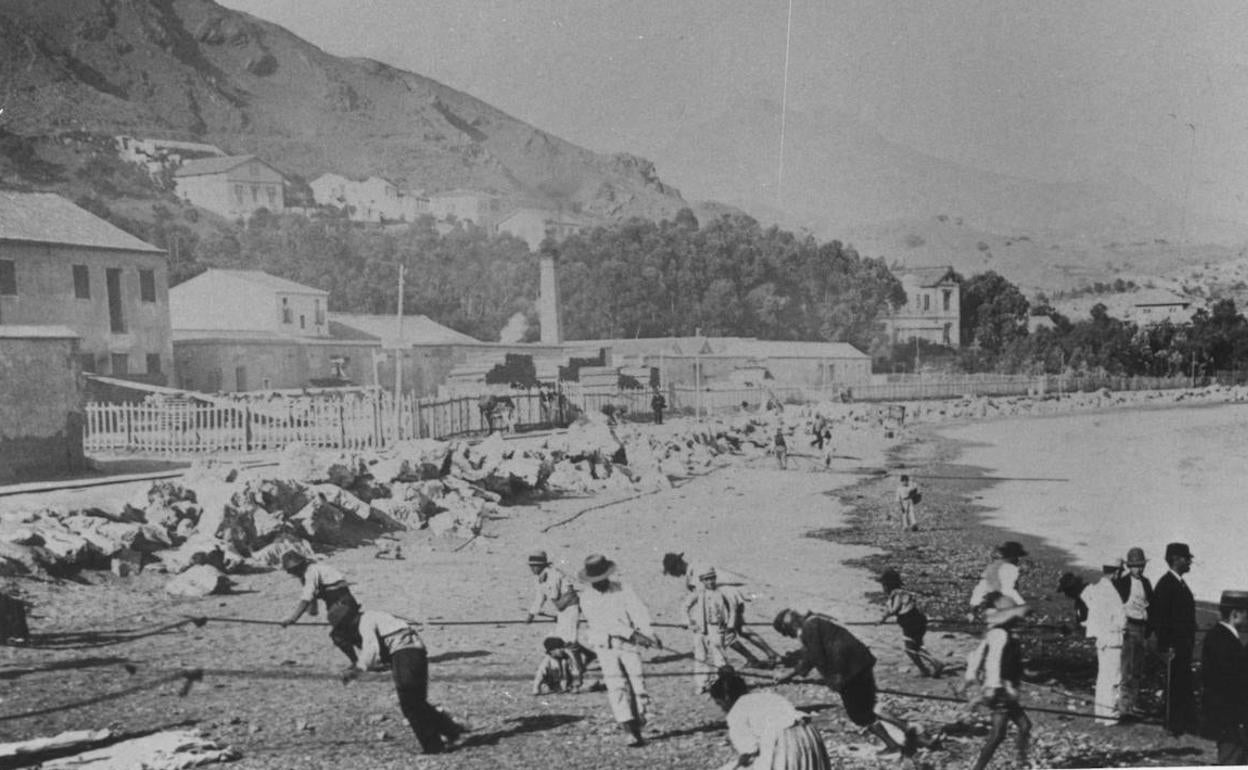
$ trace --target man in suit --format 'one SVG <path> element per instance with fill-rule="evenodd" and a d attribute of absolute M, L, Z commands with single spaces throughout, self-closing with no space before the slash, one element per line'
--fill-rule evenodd
<path fill-rule="evenodd" d="M 1240 641 L 1240 634 L 1248 628 L 1248 591 L 1223 591 L 1219 607 L 1222 621 L 1207 632 L 1202 646 L 1201 675 L 1203 686 L 1202 709 L 1202 735 L 1217 742 L 1218 765 L 1248 765 L 1248 656 Z"/>
<path fill-rule="evenodd" d="M 1149 609 L 1150 624 L 1157 634 L 1158 652 L 1168 663 L 1165 722 L 1166 729 L 1175 736 L 1194 731 L 1196 717 L 1193 693 L 1192 661 L 1194 650 L 1196 625 L 1194 596 L 1182 577 L 1191 569 L 1193 556 L 1187 544 L 1174 542 L 1167 545 L 1164 557 L 1170 569 L 1157 582 Z"/>
<path fill-rule="evenodd" d="M 880 754 L 911 754 L 917 737 L 902 725 L 878 715 L 875 709 L 877 692 L 873 671 L 876 660 L 866 645 L 828 616 L 809 612 L 802 614 L 787 608 L 778 614 L 772 626 L 781 634 L 791 638 L 798 638 L 802 645 L 800 660 L 793 671 L 776 679 L 776 684 L 782 684 L 807 674 L 813 669 L 818 670 L 829 687 L 839 694 L 849 719 L 856 725 L 869 731 L 886 745 Z"/>
<path fill-rule="evenodd" d="M 1124 564 L 1113 577 L 1112 582 L 1122 600 L 1126 616 L 1122 652 L 1121 710 L 1123 715 L 1136 716 L 1139 707 L 1138 700 L 1147 652 L 1146 640 L 1150 630 L 1148 625 L 1149 609 L 1153 601 L 1153 587 L 1151 581 L 1143 574 L 1147 561 L 1143 549 L 1133 547 L 1128 550 Z"/>

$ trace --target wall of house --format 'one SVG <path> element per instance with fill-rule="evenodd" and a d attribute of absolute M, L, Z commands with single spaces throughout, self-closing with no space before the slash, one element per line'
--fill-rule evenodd
<path fill-rule="evenodd" d="M 86 247 L 0 242 L 0 260 L 14 261 L 17 291 L 15 296 L 0 296 L 0 325 L 66 325 L 79 334 L 83 368 L 103 374 L 121 375 L 114 369 L 112 356 L 124 356 L 129 375 L 155 375 L 144 379 L 161 385 L 172 368 L 172 344 L 170 327 L 167 260 L 164 254 L 101 249 Z M 107 269 L 120 269 L 121 308 L 125 331 L 115 334 L 111 329 L 106 273 Z M 89 298 L 76 298 L 74 265 L 87 267 Z M 153 302 L 141 299 L 140 270 L 152 270 L 155 293 Z M 148 372 L 148 354 L 159 356 L 159 372 Z"/>
<path fill-rule="evenodd" d="M 328 337 L 327 294 L 276 291 L 258 282 L 254 283 L 218 273 L 207 272 L 170 290 L 172 327 L 179 330 L 262 331 L 310 337 Z"/>
<path fill-rule="evenodd" d="M 261 163 L 256 162 L 242 165 L 228 173 L 194 175 L 176 178 L 176 188 L 179 195 L 193 204 L 230 218 L 247 217 L 260 208 L 265 208 L 275 213 L 285 209 L 283 180 L 280 174 Z"/>
<path fill-rule="evenodd" d="M 83 417 L 83 383 L 79 368 L 77 340 L 61 338 L 16 339 L 0 336 L 0 483 L 18 483 L 79 472 L 84 469 L 82 441 Z"/>
<path fill-rule="evenodd" d="M 831 358 L 779 357 L 760 359 L 756 357 L 717 355 L 693 356 L 666 356 L 648 355 L 644 357 L 645 365 L 659 368 L 661 376 L 669 384 L 691 386 L 696 385 L 694 363 L 700 363 L 702 384 L 709 381 L 728 382 L 739 368 L 761 363 L 774 378 L 768 381 L 778 387 L 818 388 L 827 386 L 865 384 L 870 382 L 870 360 L 862 358 Z"/>

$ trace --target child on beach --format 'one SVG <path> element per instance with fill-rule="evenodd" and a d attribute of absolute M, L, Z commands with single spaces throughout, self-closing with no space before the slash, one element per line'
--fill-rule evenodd
<path fill-rule="evenodd" d="M 919 670 L 921 676 L 939 678 L 943 671 L 943 665 L 924 649 L 923 642 L 928 622 L 925 613 L 921 610 L 913 593 L 903 589 L 903 582 L 898 571 L 890 568 L 884 571 L 878 579 L 887 595 L 886 610 L 880 622 L 887 622 L 889 618 L 895 617 L 903 635 L 906 654 Z"/>
<path fill-rule="evenodd" d="M 573 651 L 566 647 L 563 639 L 553 636 L 544 638 L 543 645 L 545 654 L 533 680 L 532 695 L 538 696 L 545 692 L 557 693 L 579 691 L 581 684 L 574 675 Z"/>
<path fill-rule="evenodd" d="M 902 531 L 918 531 L 916 507 L 921 499 L 920 493 L 916 485 L 912 484 L 908 475 L 903 474 L 900 478 L 900 482 L 895 492 L 895 498 L 899 507 L 899 525 Z"/>
<path fill-rule="evenodd" d="M 777 459 L 780 470 L 786 470 L 787 450 L 787 442 L 783 434 L 783 428 L 777 427 L 773 440 L 773 450 Z"/>
<path fill-rule="evenodd" d="M 1013 630 L 1031 610 L 1026 604 L 1019 604 L 1009 597 L 995 592 L 988 600 L 990 604 L 985 616 L 988 629 L 983 640 L 968 657 L 964 684 L 970 689 L 979 684 L 979 692 L 969 689 L 971 709 L 983 706 L 991 710 L 991 729 L 986 742 L 973 766 L 973 770 L 984 770 L 1005 737 L 1009 722 L 1013 722 L 1019 730 L 1016 739 L 1017 758 L 1020 766 L 1026 766 L 1026 761 L 1031 723 L 1021 705 L 1019 691 L 1023 666 L 1020 646 Z"/>

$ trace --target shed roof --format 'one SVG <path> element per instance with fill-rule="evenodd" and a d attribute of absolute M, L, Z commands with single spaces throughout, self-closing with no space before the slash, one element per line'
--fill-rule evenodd
<path fill-rule="evenodd" d="M 397 318 L 393 315 L 384 315 L 329 313 L 330 336 L 340 339 L 377 339 L 389 343 L 393 342 L 397 336 Z M 440 324 L 423 315 L 405 315 L 403 319 L 403 342 L 411 344 L 480 344 L 479 340 Z"/>
<path fill-rule="evenodd" d="M 314 294 L 328 297 L 328 291 L 304 285 L 258 270 L 210 269 L 178 286 L 186 286 L 202 276 L 216 275 L 264 287 L 273 291 L 288 293 Z"/>
<path fill-rule="evenodd" d="M 0 240 L 36 242 L 164 254 L 163 250 L 141 240 L 56 194 L 0 191 Z"/>
<path fill-rule="evenodd" d="M 182 163 L 175 172 L 175 177 L 185 177 L 226 173 L 246 163 L 253 161 L 261 163 L 275 172 L 280 174 L 280 172 L 267 163 L 253 155 L 213 157 L 188 160 Z"/>

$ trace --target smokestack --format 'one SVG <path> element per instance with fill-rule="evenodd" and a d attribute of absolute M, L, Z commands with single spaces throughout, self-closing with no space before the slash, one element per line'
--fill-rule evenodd
<path fill-rule="evenodd" d="M 542 344 L 559 344 L 563 341 L 559 313 L 559 300 L 554 255 L 549 252 L 543 252 L 539 259 L 540 268 L 539 309 L 540 339 Z"/>

